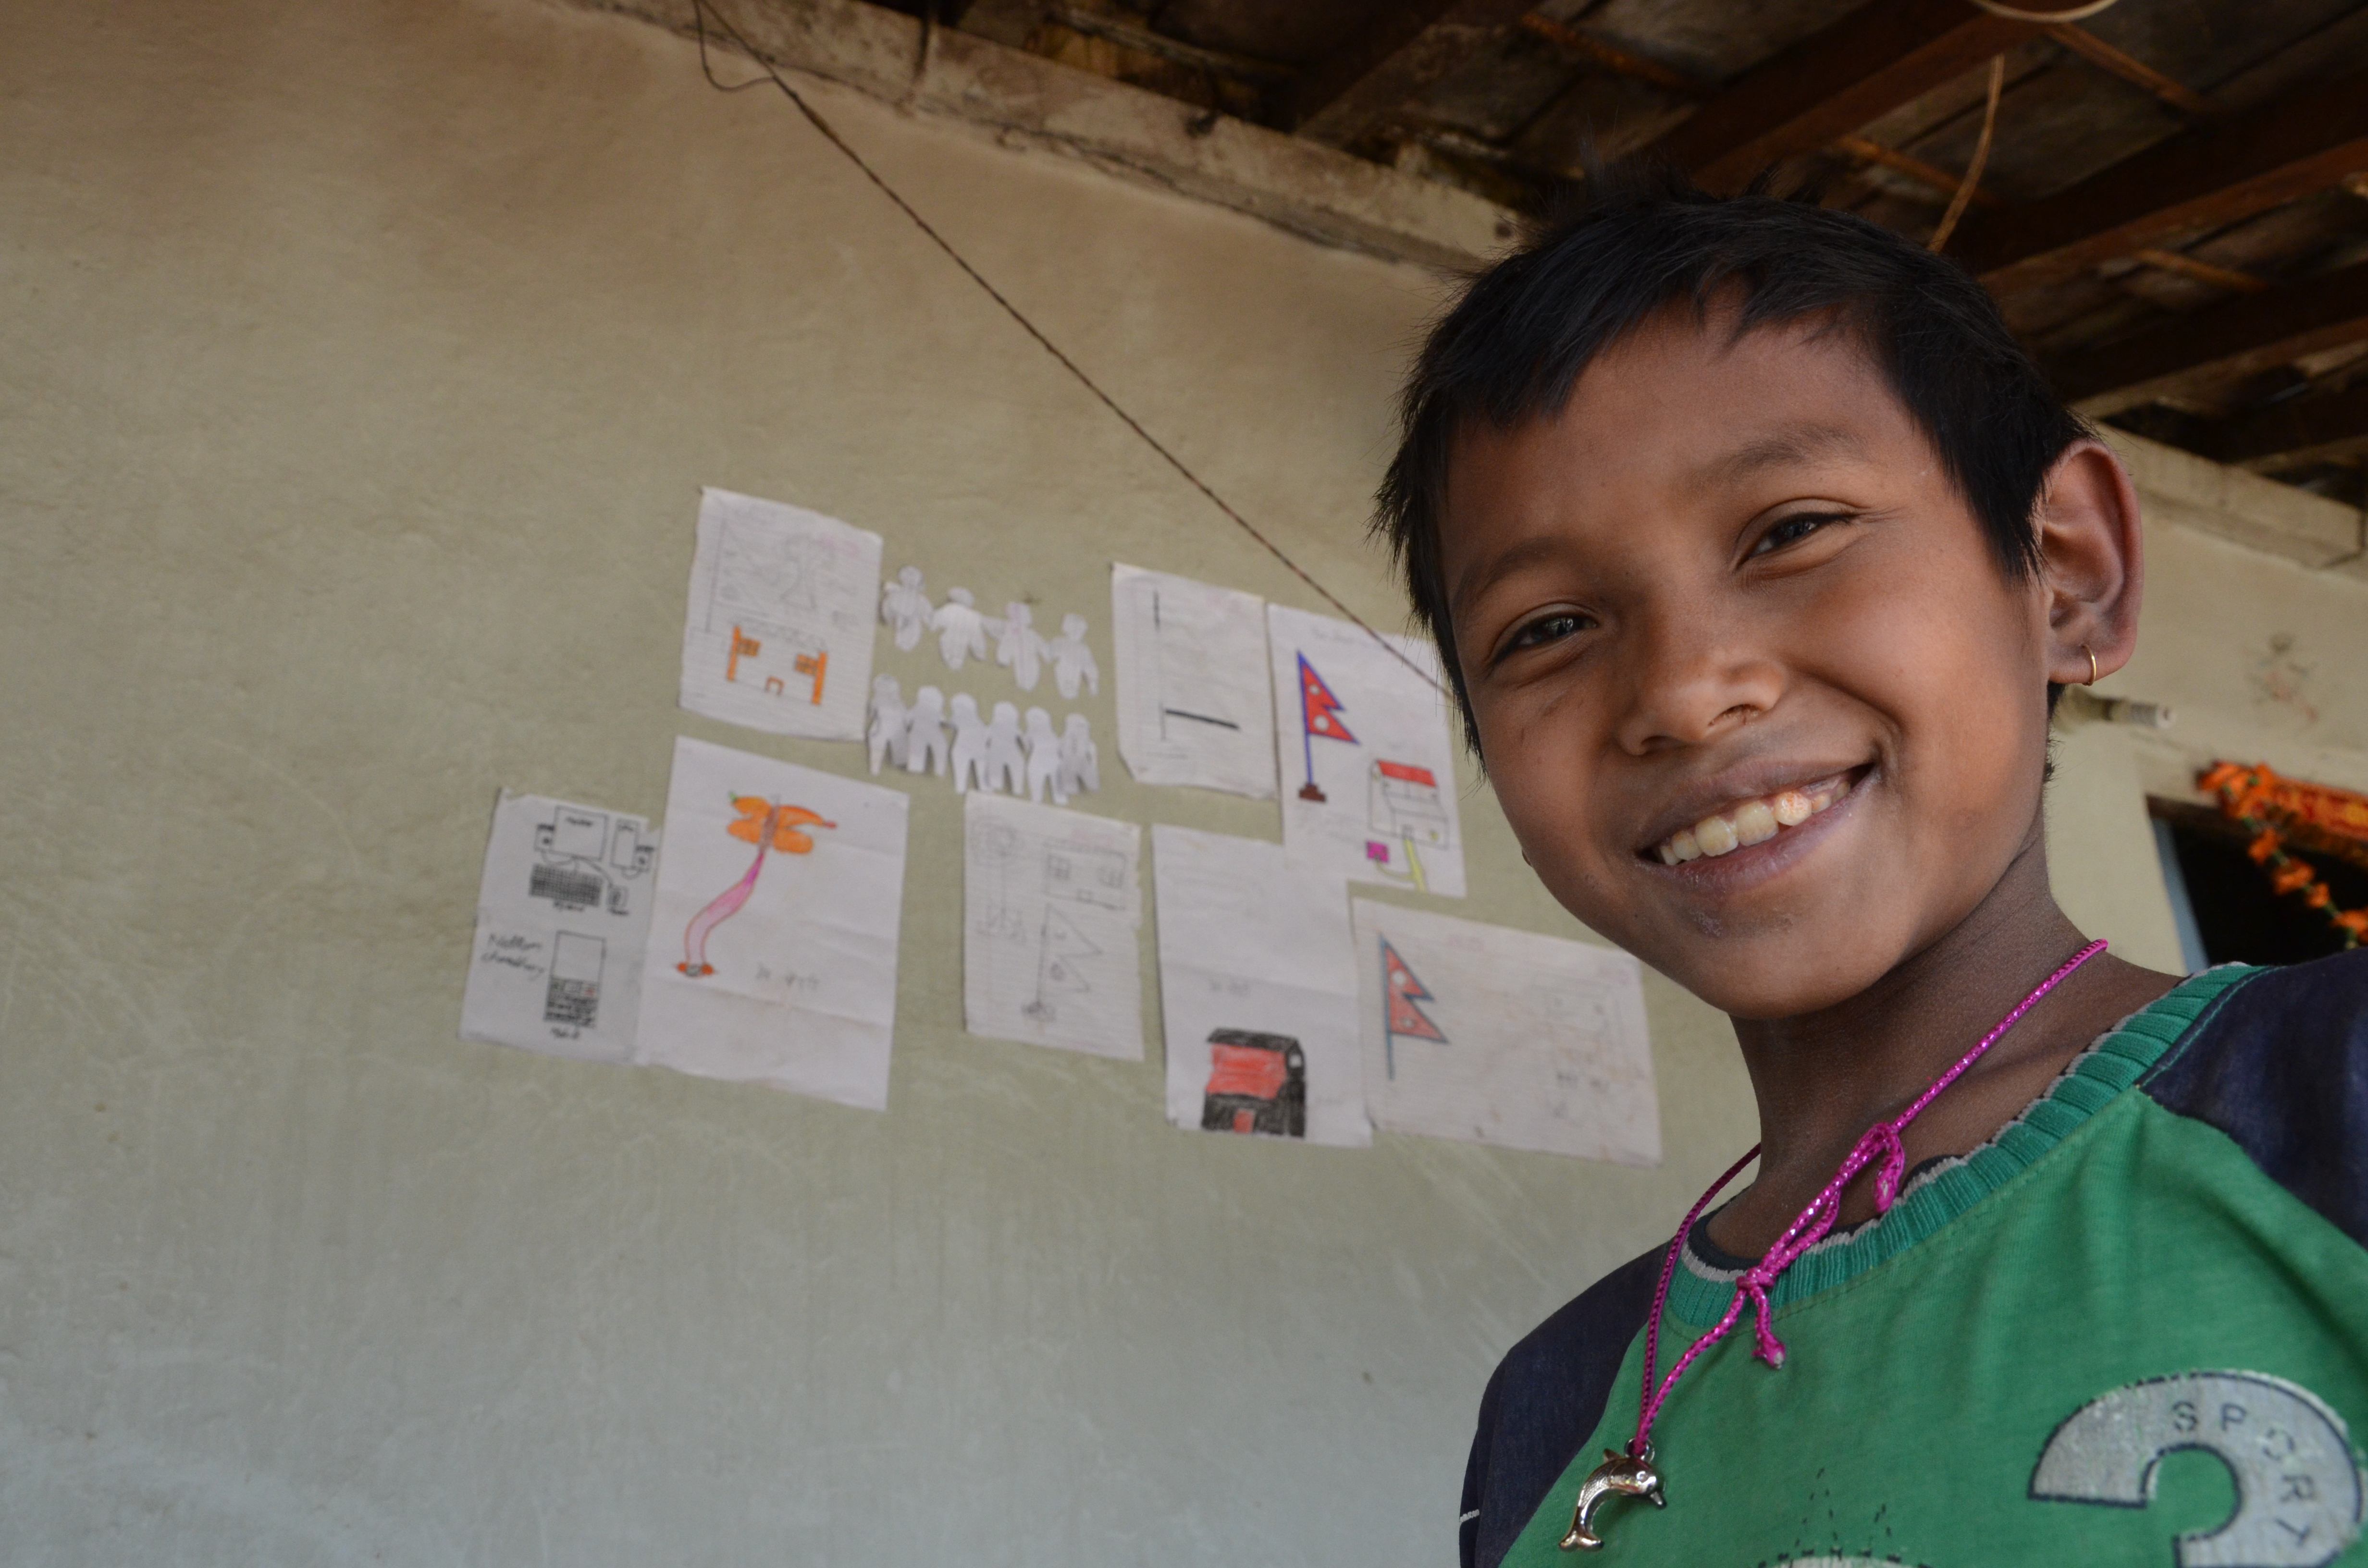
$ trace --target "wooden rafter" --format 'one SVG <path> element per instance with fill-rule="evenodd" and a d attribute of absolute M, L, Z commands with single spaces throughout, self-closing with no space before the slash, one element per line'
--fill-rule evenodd
<path fill-rule="evenodd" d="M 1058 3 L 1033 6 L 1044 19 L 1142 53 L 1242 82 L 1266 85 L 1292 79 L 1299 74 L 1291 65 L 1203 47 L 1168 37 L 1121 16 L 1111 16 L 1086 6 Z"/>
<path fill-rule="evenodd" d="M 2119 407 L 2172 389 L 2179 382 L 2208 376 L 2217 379 L 2240 378 L 2368 338 L 2368 262 L 2305 281 L 2233 300 L 2174 318 L 2119 342 L 2081 351 L 2051 367 L 2052 378 L 2066 399 L 2082 404 L 2107 398 Z"/>
<path fill-rule="evenodd" d="M 2237 293 L 2261 293 L 2274 287 L 2268 279 L 2238 269 L 2225 267 L 2180 252 L 2146 246 L 2134 253 L 2132 257 L 2145 266 Z"/>
<path fill-rule="evenodd" d="M 1569 55 L 1620 75 L 1649 84 L 1683 97 L 1703 99 L 1716 96 L 1717 89 L 1649 58 L 1612 43 L 1598 36 L 1531 11 L 1519 18 L 1520 28 L 1553 44 Z"/>
<path fill-rule="evenodd" d="M 1952 199 L 1963 183 L 1963 176 L 1952 174 L 1924 161 L 1861 136 L 1850 135 L 1836 139 L 1835 147 L 1854 160 L 1882 165 L 1924 185 L 1943 201 Z M 1975 206 L 1997 207 L 2003 201 L 1993 192 L 1976 187 L 1970 194 L 1970 202 Z"/>
<path fill-rule="evenodd" d="M 2143 89 L 2191 119 L 2206 120 L 2219 117 L 2216 106 L 2184 85 L 2144 63 L 2077 25 L 2060 24 L 2048 27 L 2047 35 L 2060 45 L 2095 65 Z"/>
<path fill-rule="evenodd" d="M 1780 159 L 1827 145 L 2040 33 L 2043 25 L 1998 17 L 1960 0 L 1873 0 L 1855 12 L 1746 73 L 1646 151 L 1647 156 L 1673 163 L 1713 189 L 1736 190 Z"/>
<path fill-rule="evenodd" d="M 2368 455 L 2368 381 L 2331 395 L 2300 396 L 2225 424 L 2207 437 L 2207 454 L 2223 462 L 2281 467 Z"/>
<path fill-rule="evenodd" d="M 1338 146 L 1355 146 L 1386 125 L 1434 85 L 1452 73 L 1529 9 L 1529 0 L 1390 0 L 1356 38 L 1307 72 L 1288 92 L 1287 119 L 1297 133 Z"/>
<path fill-rule="evenodd" d="M 2357 71 L 2214 125 L 2186 131 L 2050 197 L 1966 224 L 1957 253 L 1996 290 L 2006 290 L 2052 282 L 2186 233 L 2209 231 L 2331 187 L 2368 164 L 2368 71 Z"/>

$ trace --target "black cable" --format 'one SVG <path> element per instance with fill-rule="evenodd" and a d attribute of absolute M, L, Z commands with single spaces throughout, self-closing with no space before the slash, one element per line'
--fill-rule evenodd
<path fill-rule="evenodd" d="M 1328 604 L 1444 697 L 1438 681 L 1325 587 L 1218 494 L 1108 393 L 984 276 L 895 189 L 756 51 L 709 0 L 692 0 L 701 70 L 712 86 L 722 92 L 738 92 L 771 82 L 812 126 L 908 219 L 937 247 L 1069 374 L 1198 492 Z M 737 84 L 724 84 L 715 77 L 709 56 L 707 21 L 712 9 L 717 28 L 766 74 Z"/>

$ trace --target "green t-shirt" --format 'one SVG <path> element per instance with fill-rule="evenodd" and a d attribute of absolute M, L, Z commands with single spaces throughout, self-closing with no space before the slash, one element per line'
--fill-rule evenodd
<path fill-rule="evenodd" d="M 1467 1495 L 1466 1559 L 1477 1568 L 1673 1563 L 1697 1568 L 1867 1561 L 1952 1568 L 2003 1564 L 2271 1565 L 2362 1561 L 2362 1470 L 2349 1432 L 2368 1415 L 2368 1255 L 2358 1236 L 2363 1147 L 2350 1135 L 2368 1087 L 2368 952 L 2290 971 L 2221 969 L 2191 980 L 2100 1040 L 1992 1143 L 1922 1175 L 1888 1214 L 1801 1257 L 1770 1292 L 1784 1366 L 1754 1359 L 1748 1315 L 1681 1378 L 1651 1432 L 1667 1506 L 1616 1497 L 1595 1516 L 1602 1551 L 1560 1551 L 1582 1480 L 1634 1432 L 1646 1306 L 1635 1310 L 1628 1335 L 1509 1358 L 1492 1396 L 1474 1459 L 1482 1495 Z M 1507 1423 L 1516 1408 L 1577 1381 L 1572 1357 L 1595 1361 L 1600 1411 L 1500 1555 L 1486 1556 L 1488 1481 L 1539 1463 Z M 1660 1338 L 1663 1371 L 1727 1309 L 1736 1287 L 1690 1247 L 1673 1279 Z M 2334 980 L 2301 995 L 2292 979 L 2326 967 Z"/>

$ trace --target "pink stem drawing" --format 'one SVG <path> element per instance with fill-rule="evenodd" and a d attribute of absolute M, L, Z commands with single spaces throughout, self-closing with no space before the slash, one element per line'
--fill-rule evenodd
<path fill-rule="evenodd" d="M 712 931 L 750 902 L 768 851 L 778 848 L 785 853 L 803 854 L 812 851 L 814 841 L 799 828 L 803 825 L 837 826 L 803 807 L 781 805 L 754 797 L 739 797 L 733 801 L 742 819 L 726 825 L 731 835 L 757 843 L 757 856 L 748 869 L 737 881 L 700 910 L 685 929 L 685 960 L 677 966 L 678 971 L 692 979 L 703 978 L 715 972 L 706 957 L 706 943 Z"/>

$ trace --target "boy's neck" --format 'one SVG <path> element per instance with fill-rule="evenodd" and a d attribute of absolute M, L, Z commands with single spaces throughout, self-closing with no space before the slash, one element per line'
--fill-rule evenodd
<path fill-rule="evenodd" d="M 2085 942 L 2056 904 L 2048 887 L 2044 844 L 2035 826 L 2031 839 L 1987 897 L 1953 929 L 1848 1001 L 1811 1015 L 1769 1020 L 1733 1020 L 1760 1113 L 1762 1150 L 1755 1184 L 1713 1219 L 1713 1233 L 1722 1249 L 1758 1256 L 1814 1198 L 1870 1125 L 1896 1115 Z M 2085 965 L 2045 998 L 1909 1127 L 1904 1138 L 1909 1166 L 1937 1155 L 1968 1153 L 2015 1116 L 2101 1032 L 2177 984 L 2176 978 L 2140 969 L 2105 954 Z M 1845 1195 L 1842 1223 L 1856 1223 L 1874 1214 L 1873 1182 L 1863 1176 Z"/>

